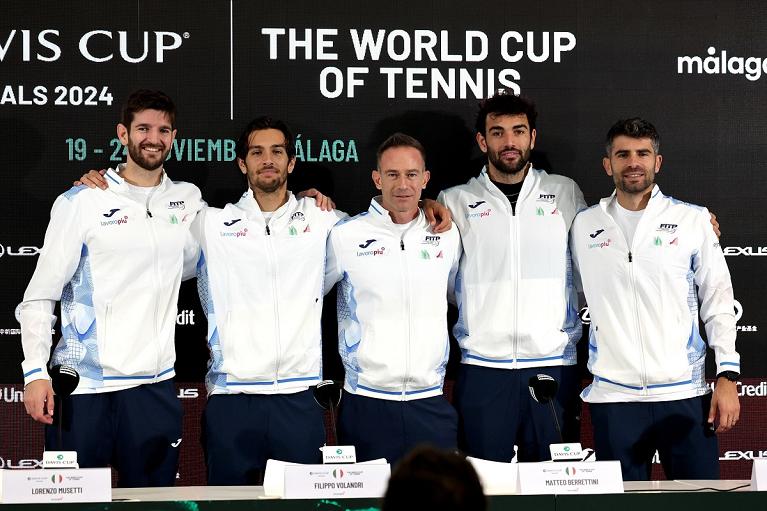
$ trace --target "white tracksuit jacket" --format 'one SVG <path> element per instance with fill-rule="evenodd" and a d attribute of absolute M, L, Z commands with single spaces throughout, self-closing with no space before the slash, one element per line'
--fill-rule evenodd
<path fill-rule="evenodd" d="M 368 211 L 337 225 L 329 237 L 325 284 L 326 291 L 340 280 L 338 291 L 338 333 L 339 349 L 345 369 L 345 390 L 354 394 L 382 399 L 406 401 L 440 395 L 449 353 L 449 339 L 447 329 L 447 296 L 451 291 L 460 256 L 460 237 L 455 227 L 446 233 L 433 234 L 422 211 L 409 229 L 403 232 L 391 219 L 387 211 L 373 198 Z"/>
<path fill-rule="evenodd" d="M 58 197 L 54 204 L 37 266 L 25 293 L 20 313 L 24 359 L 22 366 L 25 384 L 37 379 L 48 379 L 46 366 L 52 341 L 51 328 L 56 319 L 52 312 L 56 301 L 61 301 L 62 336 L 50 361 L 51 365 L 63 364 L 75 367 L 81 378 L 76 394 L 117 387 L 121 388 L 165 380 L 173 377 L 175 360 L 174 339 L 178 294 L 185 259 L 194 263 L 195 244 L 191 240 L 189 228 L 202 204 L 199 188 L 191 184 L 172 181 L 164 175 L 159 186 L 150 194 L 145 202 L 139 202 L 127 193 L 128 184 L 111 168 L 105 176 L 109 183 L 108 191 L 81 186 L 73 188 Z"/>
<path fill-rule="evenodd" d="M 506 369 L 574 364 L 576 360 L 575 345 L 581 335 L 581 324 L 577 312 L 578 298 L 572 281 L 571 262 L 568 247 L 568 232 L 576 213 L 586 205 L 583 196 L 574 180 L 531 168 L 524 181 L 514 213 L 507 198 L 490 180 L 486 169 L 466 184 L 444 190 L 438 200 L 450 209 L 461 236 L 463 251 L 455 293 L 460 316 L 453 331 L 462 349 L 462 363 Z"/>
<path fill-rule="evenodd" d="M 705 327 L 709 345 L 715 352 L 717 373 L 726 370 L 740 371 L 739 356 L 735 349 L 736 328 L 732 285 L 724 256 L 712 228 L 708 210 L 664 196 L 656 185 L 638 226 L 630 247 L 620 228 L 607 211 L 608 204 L 615 199 L 615 194 L 577 215 L 571 231 L 571 248 L 590 310 L 589 368 L 594 376 L 594 383 L 581 394 L 586 402 L 610 402 L 621 396 L 624 401 L 683 399 L 708 393 L 704 378 L 705 345 L 698 330 L 699 315 Z"/>
<path fill-rule="evenodd" d="M 202 305 L 208 320 L 208 343 L 211 354 L 206 382 L 208 394 L 249 393 L 272 394 L 302 391 L 321 380 L 321 314 L 323 302 L 323 283 L 327 236 L 338 220 L 346 215 L 340 212 L 319 210 L 313 198 L 297 200 L 291 192 L 288 202 L 275 211 L 267 227 L 263 214 L 249 189 L 236 204 L 227 204 L 223 209 L 207 208 L 200 213 L 192 228 L 195 238 L 201 242 L 202 254 L 198 266 L 198 288 Z"/>

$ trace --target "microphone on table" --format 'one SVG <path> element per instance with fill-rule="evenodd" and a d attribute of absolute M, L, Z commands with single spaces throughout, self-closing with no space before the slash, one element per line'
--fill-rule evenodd
<path fill-rule="evenodd" d="M 540 404 L 549 404 L 550 410 L 561 442 L 564 443 L 563 437 L 557 415 L 554 406 L 554 401 L 558 388 L 558 383 L 556 379 L 549 375 L 545 374 L 538 374 L 529 378 L 529 391 L 533 399 Z"/>
<path fill-rule="evenodd" d="M 58 398 L 58 403 L 56 408 L 58 416 L 58 448 L 62 449 L 62 429 L 64 404 L 64 398 L 68 397 L 78 386 L 80 379 L 78 372 L 72 367 L 64 365 L 56 365 L 50 369 L 51 383 L 56 398 Z"/>
<path fill-rule="evenodd" d="M 329 411 L 331 424 L 332 440 L 334 444 L 338 443 L 337 437 L 336 418 L 336 409 L 340 402 L 341 396 L 341 387 L 339 383 L 332 380 L 323 380 L 316 385 L 313 390 L 313 396 L 318 405 L 324 409 Z"/>

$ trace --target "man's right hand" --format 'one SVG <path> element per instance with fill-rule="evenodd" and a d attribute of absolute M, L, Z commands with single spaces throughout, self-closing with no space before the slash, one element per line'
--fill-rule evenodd
<path fill-rule="evenodd" d="M 27 384 L 24 391 L 24 403 L 26 411 L 34 420 L 46 424 L 53 424 L 54 400 L 54 395 L 50 380 L 40 379 Z"/>
<path fill-rule="evenodd" d="M 108 184 L 105 178 L 103 177 L 107 170 L 103 169 L 99 171 L 91 170 L 82 176 L 79 180 L 74 182 L 73 185 L 76 186 L 84 185 L 90 188 L 100 188 L 104 190 L 108 189 Z"/>

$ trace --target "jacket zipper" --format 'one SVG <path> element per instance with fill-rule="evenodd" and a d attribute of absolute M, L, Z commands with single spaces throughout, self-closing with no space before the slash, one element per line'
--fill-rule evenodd
<path fill-rule="evenodd" d="M 412 323 L 409 287 L 409 271 L 407 254 L 405 250 L 404 237 L 404 232 L 400 239 L 400 251 L 401 271 L 402 280 L 403 302 L 405 308 L 408 327 L 406 343 L 405 363 L 406 363 L 401 396 L 402 400 L 406 400 L 406 392 L 410 374 L 411 343 L 412 333 Z"/>
<path fill-rule="evenodd" d="M 633 305 L 635 330 L 639 346 L 641 370 L 640 378 L 641 392 L 644 396 L 648 394 L 647 384 L 645 355 L 644 344 L 641 331 L 641 324 L 638 307 L 639 301 L 637 293 L 636 278 L 634 271 L 635 266 L 634 262 L 633 247 L 633 241 L 637 239 L 638 227 L 634 234 L 634 240 L 630 243 L 620 227 L 612 216 L 604 210 L 606 215 L 610 218 L 623 238 L 628 247 L 627 260 L 631 291 L 631 295 L 634 301 Z"/>
<path fill-rule="evenodd" d="M 271 278 L 274 325 L 275 331 L 275 353 L 274 384 L 278 386 L 281 348 L 280 343 L 279 313 L 278 294 L 277 259 L 275 254 L 273 242 L 271 236 L 271 230 L 267 224 L 265 230 L 267 237 L 267 257 L 270 270 Z"/>
<path fill-rule="evenodd" d="M 157 347 L 155 378 L 158 376 L 161 370 L 160 366 L 161 360 L 161 343 L 157 342 L 160 338 L 158 329 L 159 307 L 159 299 L 161 291 L 159 284 L 160 278 L 158 246 L 156 234 L 154 226 L 153 217 L 150 210 L 150 204 L 151 198 L 159 186 L 154 188 L 149 194 L 146 201 L 146 216 L 145 220 L 150 234 L 152 252 L 153 254 L 153 270 L 154 286 L 155 290 L 154 297 L 155 302 L 153 323 L 155 339 L 155 343 Z"/>
<path fill-rule="evenodd" d="M 520 258 L 518 237 L 519 227 L 518 215 L 515 214 L 515 210 L 506 198 L 507 205 L 511 213 L 510 235 L 511 251 L 514 255 L 512 263 L 511 274 L 511 280 L 513 288 L 513 294 L 514 300 L 512 310 L 512 352 L 513 368 L 519 368 L 518 355 L 518 337 L 519 327 L 518 322 L 519 296 L 519 270 Z M 519 210 L 519 198 L 517 204 L 517 210 Z"/>

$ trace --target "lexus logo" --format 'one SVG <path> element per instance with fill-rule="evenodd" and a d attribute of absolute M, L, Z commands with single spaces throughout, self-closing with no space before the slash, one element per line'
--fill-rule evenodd
<path fill-rule="evenodd" d="M 23 246 L 15 248 L 9 245 L 7 246 L 0 245 L 0 257 L 5 255 L 12 256 L 35 256 L 39 254 L 40 248 L 33 246 Z"/>

